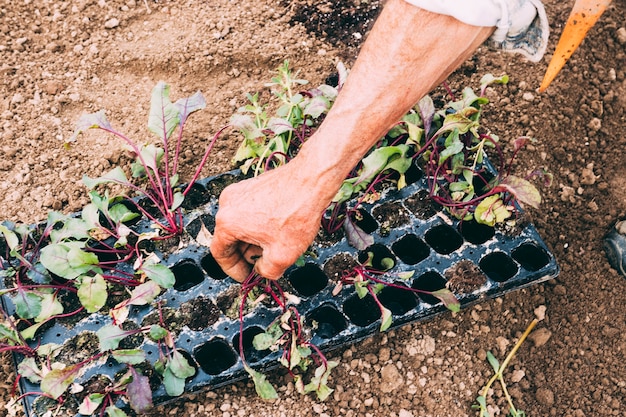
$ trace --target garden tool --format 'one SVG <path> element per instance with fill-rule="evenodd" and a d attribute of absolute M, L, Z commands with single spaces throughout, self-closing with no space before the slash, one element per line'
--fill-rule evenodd
<path fill-rule="evenodd" d="M 540 92 L 545 91 L 570 57 L 580 44 L 585 37 L 587 33 L 594 25 L 612 1 L 610 0 L 576 0 L 567 22 L 539 89 Z"/>

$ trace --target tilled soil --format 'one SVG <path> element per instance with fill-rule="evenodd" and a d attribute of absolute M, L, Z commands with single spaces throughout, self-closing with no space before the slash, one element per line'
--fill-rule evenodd
<path fill-rule="evenodd" d="M 510 84 L 490 89 L 482 121 L 507 142 L 528 134 L 539 141 L 523 150 L 514 170 L 527 173 L 542 165 L 554 174 L 554 185 L 544 189 L 541 209 L 529 211 L 534 224 L 559 261 L 561 272 L 557 279 L 480 304 L 456 314 L 446 314 L 429 322 L 410 325 L 329 353 L 341 362 L 330 383 L 336 390 L 325 403 L 297 394 L 288 378 L 276 372 L 269 379 L 281 388 L 279 401 L 260 401 L 248 380 L 214 390 L 191 394 L 154 410 L 148 415 L 229 416 L 475 416 L 471 404 L 492 373 L 485 357 L 488 350 L 502 360 L 534 316 L 535 308 L 546 306 L 546 317 L 516 355 L 506 376 L 514 402 L 530 416 L 618 416 L 626 406 L 626 281 L 607 265 L 601 239 L 615 219 L 626 214 L 626 13 L 624 0 L 615 1 L 546 94 L 536 92 L 550 55 L 538 64 L 483 47 L 448 80 L 452 88 L 475 87 L 484 73 L 509 74 Z M 376 1 L 347 0 L 339 2 L 248 0 L 177 1 L 93 0 L 65 1 L 27 0 L 0 4 L 0 173 L 0 219 L 30 223 L 43 220 L 49 210 L 77 211 L 88 201 L 81 175 L 96 176 L 129 159 L 118 140 L 92 132 L 67 149 L 63 146 L 81 113 L 105 109 L 114 126 L 137 140 L 149 140 L 145 127 L 151 88 L 161 79 L 171 84 L 173 99 L 201 90 L 208 100 L 208 108 L 190 119 L 183 172 L 189 175 L 202 155 L 205 143 L 245 101 L 245 93 L 261 90 L 277 66 L 286 59 L 315 85 L 331 74 L 340 58 L 349 68 L 381 4 Z M 228 170 L 238 138 L 226 136 L 220 139 L 205 175 Z M 553 31 L 549 51 L 553 49 L 573 1 L 545 0 Z M 10 358 L 4 354 L 0 390 L 0 415 L 4 415 L 14 376 Z M 505 415 L 507 411 L 501 388 L 495 387 L 492 414 Z"/>

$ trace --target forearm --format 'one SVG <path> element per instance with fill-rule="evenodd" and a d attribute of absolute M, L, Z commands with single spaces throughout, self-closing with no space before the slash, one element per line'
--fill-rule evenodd
<path fill-rule="evenodd" d="M 334 105 L 316 134 L 303 148 L 298 157 L 304 165 L 305 169 L 316 174 L 319 187 L 323 188 L 324 199 L 332 198 L 345 177 L 371 147 L 422 97 L 442 81 L 473 53 L 475 49 L 489 37 L 494 29 L 467 25 L 447 16 L 431 13 L 400 0 L 389 0 L 377 21 Z"/>

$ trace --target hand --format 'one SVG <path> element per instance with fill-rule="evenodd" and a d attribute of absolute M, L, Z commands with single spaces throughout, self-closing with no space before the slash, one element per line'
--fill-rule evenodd
<path fill-rule="evenodd" d="M 225 273 L 240 282 L 246 279 L 253 268 L 261 276 L 271 279 L 276 279 L 304 253 L 314 239 L 320 226 L 321 217 L 333 194 L 319 184 L 316 177 L 310 178 L 303 167 L 298 164 L 296 158 L 288 164 L 258 176 L 227 187 L 220 196 L 215 231 L 210 249 L 213 256 Z"/>

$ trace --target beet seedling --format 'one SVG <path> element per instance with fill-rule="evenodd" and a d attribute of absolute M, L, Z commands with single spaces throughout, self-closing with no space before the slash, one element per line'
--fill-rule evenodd
<path fill-rule="evenodd" d="M 107 119 L 103 110 L 92 114 L 83 115 L 78 121 L 75 132 L 69 142 L 74 142 L 80 133 L 88 129 L 97 128 L 114 135 L 122 140 L 136 156 L 136 161 L 132 166 L 132 177 L 144 181 L 138 185 L 128 179 L 122 168 L 117 167 L 99 178 L 83 177 L 83 181 L 90 190 L 102 184 L 119 184 L 145 198 L 145 202 L 154 207 L 158 215 L 152 214 L 150 210 L 133 200 L 128 200 L 135 204 L 136 209 L 153 222 L 156 227 L 165 233 L 164 238 L 179 234 L 183 231 L 181 204 L 200 174 L 206 162 L 214 144 L 223 129 L 213 136 L 195 172 L 185 189 L 179 188 L 178 160 L 180 155 L 184 126 L 190 114 L 204 108 L 206 104 L 204 97 L 198 92 L 191 96 L 172 103 L 169 97 L 169 86 L 161 81 L 153 88 L 148 123 L 149 130 L 160 140 L 161 148 L 152 144 L 140 145 L 121 133 L 115 130 Z"/>

